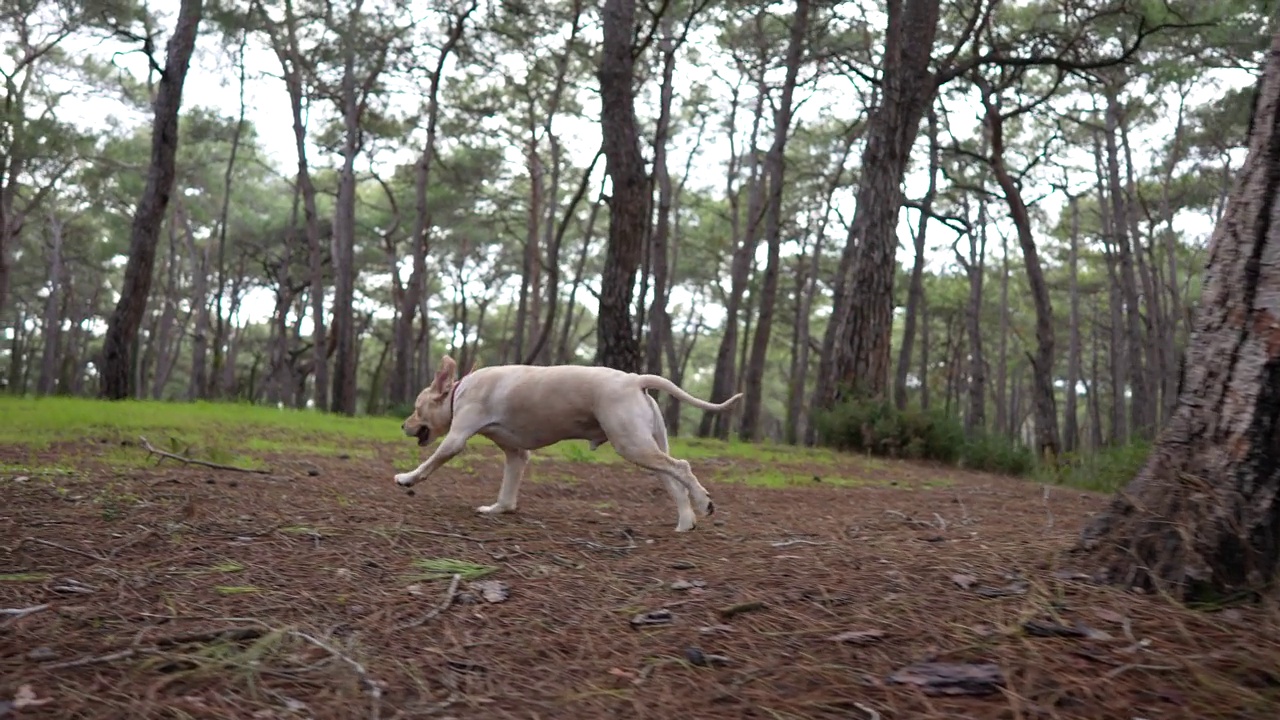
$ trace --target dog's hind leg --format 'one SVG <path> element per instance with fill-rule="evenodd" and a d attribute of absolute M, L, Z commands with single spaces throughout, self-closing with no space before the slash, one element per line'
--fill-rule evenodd
<path fill-rule="evenodd" d="M 677 507 L 678 518 L 676 532 L 685 532 L 694 529 L 697 520 L 687 487 L 674 460 L 661 447 L 665 442 L 665 431 L 661 445 L 655 435 L 652 425 L 643 418 L 631 414 L 623 417 L 606 420 L 602 425 L 616 451 L 625 459 L 658 475 L 664 483 Z"/>
<path fill-rule="evenodd" d="M 526 450 L 500 446 L 505 455 L 505 460 L 502 483 L 496 504 L 477 507 L 478 512 L 489 514 L 512 512 L 517 509 L 519 487 L 528 463 L 530 453 Z"/>
<path fill-rule="evenodd" d="M 677 479 L 692 501 L 694 507 L 699 516 L 706 517 L 714 513 L 714 505 L 708 493 L 693 474 L 687 462 L 670 457 L 669 442 L 664 417 L 656 401 L 646 393 L 653 415 L 653 437 L 659 448 L 674 463 L 677 468 L 683 467 L 683 471 L 677 473 Z"/>

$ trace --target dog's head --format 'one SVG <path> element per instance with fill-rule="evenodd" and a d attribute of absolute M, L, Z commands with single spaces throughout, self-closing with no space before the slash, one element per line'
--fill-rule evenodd
<path fill-rule="evenodd" d="M 452 407 L 451 398 L 454 387 L 458 380 L 456 362 L 447 355 L 442 358 L 440 366 L 431 384 L 422 390 L 415 401 L 414 410 L 402 424 L 402 429 L 406 436 L 417 438 L 419 446 L 426 446 L 449 431 L 452 419 Z"/>

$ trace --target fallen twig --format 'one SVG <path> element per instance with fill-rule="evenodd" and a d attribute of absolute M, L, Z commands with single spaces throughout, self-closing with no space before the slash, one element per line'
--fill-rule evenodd
<path fill-rule="evenodd" d="M 288 630 L 288 634 L 311 643 L 317 647 L 329 652 L 333 656 L 349 665 L 356 673 L 362 686 L 368 693 L 371 699 L 370 717 L 375 720 L 379 717 L 382 694 L 382 690 L 378 683 L 371 679 L 363 665 L 358 661 L 343 653 L 329 644 L 309 634 L 294 630 Z M 455 575 L 452 586 L 455 590 L 460 576 Z M 448 599 L 452 600 L 452 593 Z"/>
<path fill-rule="evenodd" d="M 69 668 L 108 663 L 117 660 L 132 657 L 138 653 L 133 647 L 99 656 L 93 656 L 85 657 L 74 660 L 60 662 L 42 665 L 41 667 L 48 670 Z"/>
<path fill-rule="evenodd" d="M 19 544 L 30 542 L 43 545 L 86 557 L 93 559 L 100 562 L 106 562 L 107 558 L 95 553 L 89 551 L 81 550 L 54 542 L 34 537 L 25 537 Z"/>
<path fill-rule="evenodd" d="M 771 547 L 780 548 L 802 544 L 816 546 L 822 546 L 824 543 L 800 539 L 791 539 L 793 540 L 779 541 L 770 543 Z"/>
<path fill-rule="evenodd" d="M 271 474 L 270 469 L 256 469 L 222 464 L 191 458 L 161 450 L 154 447 L 145 437 L 139 436 L 143 448 L 147 450 L 149 454 L 171 459 L 187 464 L 193 464 L 220 470 L 259 474 Z"/>
<path fill-rule="evenodd" d="M 875 710 L 859 702 L 853 702 L 854 706 L 867 714 L 866 720 L 881 720 L 880 714 Z"/>
<path fill-rule="evenodd" d="M 608 551 L 630 551 L 638 547 L 632 540 L 628 546 L 620 546 L 606 545 L 585 539 L 576 538 L 569 540 L 570 543 L 584 546 L 595 550 Z"/>
<path fill-rule="evenodd" d="M 5 616 L 5 625 L 9 624 L 29 615 L 42 611 L 49 608 L 50 604 L 47 603 L 39 605 L 22 608 L 10 608 L 0 609 L 0 615 Z"/>
<path fill-rule="evenodd" d="M 401 629 L 408 629 L 420 626 L 438 615 L 448 608 L 454 601 L 461 578 L 461 574 L 454 573 L 444 598 L 439 605 L 434 608 L 421 617 L 415 620 L 401 626 Z"/>

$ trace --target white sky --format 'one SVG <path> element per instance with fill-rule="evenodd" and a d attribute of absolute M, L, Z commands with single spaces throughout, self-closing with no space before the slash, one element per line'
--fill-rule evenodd
<path fill-rule="evenodd" d="M 246 89 L 247 119 L 255 125 L 261 147 L 278 168 L 288 173 L 296 161 L 288 99 L 274 54 L 259 42 L 251 42 L 246 56 L 249 79 Z M 206 20 L 184 93 L 184 105 L 210 107 L 233 119 L 238 113 L 238 90 L 233 52 L 225 51 Z M 863 112 L 853 85 L 845 78 L 827 77 L 807 94 L 798 92 L 795 123 L 807 123 L 833 116 L 852 121 Z M 117 98 L 78 93 L 63 99 L 62 118 L 105 130 L 115 117 L 129 125 L 150 123 L 148 115 L 122 106 Z M 598 105 L 592 92 L 581 93 L 587 119 L 557 118 L 554 130 L 563 137 L 576 165 L 585 167 L 599 146 Z M 721 189 L 730 144 L 718 125 L 711 125 L 705 135 L 688 184 Z M 704 64 L 677 66 L 677 104 L 694 81 L 708 84 L 719 97 L 727 97 L 724 84 L 712 76 L 714 53 L 710 31 L 689 40 L 699 50 Z M 1172 118 L 1168 118 L 1135 134 L 1135 162 L 1145 165 L 1172 131 Z M 1253 82 L 1247 73 L 1226 74 L 1195 87 L 1188 97 L 1190 105 L 1210 100 L 1228 87 Z M 935 223 L 931 235 L 930 264 L 934 270 L 954 262 L 950 249 L 954 234 Z M 954 131 L 959 135 L 976 126 L 977 103 L 964 107 L 952 100 L 948 106 Z M 270 291 L 258 290 L 247 297 L 243 309 L 246 319 L 265 320 L 271 312 Z M 67 50 L 105 57 L 120 47 L 112 41 L 103 42 L 74 38 L 67 40 Z M 907 197 L 919 198 L 928 186 L 927 168 L 921 167 L 908 174 L 905 185 Z M 388 172 L 393 164 L 411 161 L 420 149 L 410 140 L 399 153 L 378 157 L 376 163 Z M 684 167 L 693 132 L 674 140 L 669 161 L 674 172 Z M 165 39 L 178 6 L 177 0 L 151 0 L 150 7 L 161 15 Z M 1054 217 L 1065 198 L 1035 186 L 1026 188 L 1028 198 L 1049 195 L 1041 202 Z M 1212 229 L 1210 218 L 1185 215 L 1180 224 L 1186 231 L 1205 236 Z M 901 214 L 899 229 L 900 246 L 907 249 L 918 214 L 910 210 Z M 117 58 L 117 64 L 145 78 L 146 62 L 137 53 Z M 828 248 L 843 245 L 845 232 L 834 217 L 828 229 Z M 416 89 L 405 87 L 394 98 L 406 109 L 421 102 Z M 846 187 L 837 205 L 846 221 L 853 217 L 853 197 Z M 707 303 L 704 313 L 709 326 L 718 324 L 724 315 L 719 307 Z M 1092 158 L 1083 148 L 1074 157 L 1058 159 L 1092 169 Z M 312 164 L 337 163 L 312 146 Z M 672 296 L 673 305 L 687 303 L 691 296 L 678 289 Z M 1092 171 L 1077 174 L 1077 182 L 1092 182 Z M 656 116 L 647 106 L 636 108 L 642 116 Z M 856 171 L 858 159 L 856 146 L 849 165 Z M 518 148 L 512 148 L 512 162 L 521 163 Z M 643 98 L 653 97 L 652 87 L 643 89 Z M 906 249 L 899 251 L 899 262 L 907 262 Z M 604 162 L 597 164 L 596 177 L 602 177 Z M 750 122 L 740 111 L 740 128 Z M 579 297 L 591 304 L 592 297 L 580 292 Z M 917 153 L 924 152 L 924 138 L 917 145 Z M 761 142 L 766 148 L 769 140 L 766 132 Z M 761 267 L 765 249 L 760 247 Z M 368 167 L 367 158 L 359 166 Z"/>

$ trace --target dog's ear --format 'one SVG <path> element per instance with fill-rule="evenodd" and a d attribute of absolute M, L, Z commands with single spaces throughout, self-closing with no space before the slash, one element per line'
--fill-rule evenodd
<path fill-rule="evenodd" d="M 450 356 L 446 355 L 441 360 L 440 366 L 431 385 L 432 390 L 438 393 L 442 393 L 448 390 L 455 380 L 457 368 L 456 363 Z"/>

